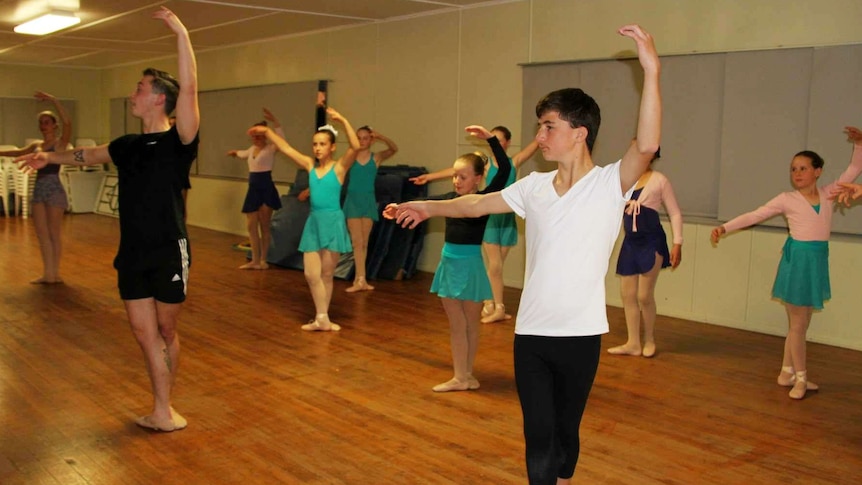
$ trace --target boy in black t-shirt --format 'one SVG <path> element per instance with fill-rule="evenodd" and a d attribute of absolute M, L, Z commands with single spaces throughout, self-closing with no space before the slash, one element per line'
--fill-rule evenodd
<path fill-rule="evenodd" d="M 200 119 L 197 90 L 196 61 L 187 29 L 173 12 L 163 7 L 153 14 L 153 18 L 162 20 L 177 37 L 179 80 L 157 69 L 146 69 L 130 99 L 133 115 L 142 120 L 143 134 L 124 135 L 107 145 L 64 152 L 41 152 L 19 158 L 23 167 L 38 169 L 50 164 L 95 165 L 112 162 L 117 166 L 119 181 L 120 243 L 114 265 L 118 272 L 118 287 L 126 308 L 132 331 L 143 352 L 152 386 L 154 401 L 152 413 L 135 420 L 139 426 L 159 431 L 182 430 L 188 422 L 171 407 L 171 391 L 175 380 L 180 347 L 177 329 L 177 316 L 185 299 L 190 255 L 185 224 L 182 190 L 197 151 Z M 168 116 L 176 110 L 176 123 L 171 127 Z"/>

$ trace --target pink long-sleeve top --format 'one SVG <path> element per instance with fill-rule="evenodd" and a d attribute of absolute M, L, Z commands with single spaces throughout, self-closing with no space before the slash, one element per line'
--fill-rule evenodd
<path fill-rule="evenodd" d="M 273 170 L 275 152 L 277 151 L 277 147 L 268 141 L 265 146 L 259 149 L 257 155 L 255 152 L 256 146 L 254 145 L 245 150 L 238 150 L 236 156 L 240 158 L 246 158 L 248 164 L 249 172 L 265 172 Z M 284 138 L 284 132 L 280 126 L 274 130 L 280 137 Z"/>
<path fill-rule="evenodd" d="M 666 176 L 659 172 L 654 171 L 642 189 L 641 193 L 637 200 L 629 200 L 626 205 L 625 212 L 633 217 L 633 232 L 637 232 L 637 216 L 640 212 L 640 207 L 646 207 L 657 211 L 663 204 L 670 220 L 673 237 L 673 244 L 683 244 L 683 222 L 681 212 L 671 185 Z"/>
<path fill-rule="evenodd" d="M 790 236 L 796 241 L 825 241 L 829 239 L 833 212 L 833 201 L 829 199 L 829 195 L 839 182 L 850 182 L 857 178 L 862 171 L 862 146 L 856 145 L 849 165 L 837 180 L 827 185 L 818 187 L 820 209 L 818 214 L 803 195 L 796 191 L 783 192 L 755 210 L 741 215 L 723 224 L 727 232 L 748 227 L 780 214 L 784 214 L 788 222 Z"/>

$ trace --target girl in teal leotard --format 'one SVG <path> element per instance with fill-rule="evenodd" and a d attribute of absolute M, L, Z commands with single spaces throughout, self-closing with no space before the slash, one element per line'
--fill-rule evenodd
<path fill-rule="evenodd" d="M 378 167 L 397 152 L 398 148 L 392 140 L 367 126 L 363 126 L 356 131 L 360 146 L 356 154 L 355 160 L 350 170 L 350 174 L 344 206 L 344 211 L 352 245 L 355 265 L 355 275 L 353 285 L 345 290 L 350 293 L 373 290 L 373 286 L 369 285 L 366 280 L 366 264 L 368 240 L 374 221 L 378 221 L 378 208 L 375 193 L 375 183 Z M 371 152 L 371 146 L 378 140 L 386 144 L 388 149 L 375 153 Z"/>
<path fill-rule="evenodd" d="M 356 134 L 349 122 L 331 107 L 326 110 L 331 119 L 344 125 L 351 146 L 342 157 L 334 160 L 336 131 L 329 125 L 322 127 L 313 135 L 312 144 L 313 156 L 302 154 L 269 128 L 262 126 L 253 127 L 248 133 L 265 133 L 268 139 L 301 168 L 309 172 L 311 212 L 304 228 L 299 248 L 303 253 L 304 272 L 315 304 L 315 318 L 301 328 L 307 331 L 339 331 L 340 326 L 330 321 L 328 312 L 333 290 L 333 275 L 341 253 L 351 251 L 344 214 L 340 206 L 340 193 L 346 174 L 354 160 L 359 144 Z"/>

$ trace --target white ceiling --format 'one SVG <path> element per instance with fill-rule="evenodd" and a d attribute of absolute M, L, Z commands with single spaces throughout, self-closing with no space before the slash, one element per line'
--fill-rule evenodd
<path fill-rule="evenodd" d="M 197 51 L 332 28 L 373 23 L 413 16 L 425 15 L 496 2 L 483 0 L 170 0 L 161 2 L 144 0 L 80 0 L 78 15 L 83 21 L 78 26 L 42 37 L 14 33 L 13 28 L 18 24 L 42 13 L 34 10 L 48 10 L 49 0 L 0 0 L 0 63 L 79 67 L 99 69 L 171 55 L 176 49 L 174 38 L 161 22 L 152 20 L 151 15 L 162 4 L 174 11 L 189 29 L 194 47 Z"/>

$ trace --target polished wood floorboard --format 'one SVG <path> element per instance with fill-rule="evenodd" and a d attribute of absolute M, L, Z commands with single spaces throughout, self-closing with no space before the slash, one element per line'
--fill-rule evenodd
<path fill-rule="evenodd" d="M 31 219 L 0 218 L 0 474 L 1 484 L 430 484 L 525 483 L 521 421 L 512 368 L 512 322 L 484 326 L 476 368 L 481 390 L 435 395 L 430 387 L 451 377 L 447 322 L 438 299 L 429 293 L 430 275 L 421 273 L 409 281 L 376 281 L 377 291 L 348 296 L 346 282 L 337 281 L 331 316 L 345 328 L 339 333 L 305 333 L 298 327 L 312 316 L 312 304 L 302 273 L 293 270 L 239 271 L 244 255 L 230 248 L 241 237 L 192 228 L 193 261 L 188 301 L 181 316 L 182 362 L 173 405 L 190 420 L 188 429 L 164 435 L 137 428 L 132 420 L 150 409 L 150 392 L 142 358 L 129 330 L 111 264 L 118 238 L 118 221 L 107 216 L 69 214 L 64 221 L 63 285 L 41 286 L 27 284 L 42 269 Z M 660 316 L 658 324 L 659 354 L 653 359 L 611 356 L 604 353 L 582 426 L 582 451 L 575 484 L 862 484 L 862 353 L 821 345 L 809 345 L 810 375 L 823 389 L 798 403 L 775 383 L 783 339 Z M 625 333 L 622 311 L 609 308 L 612 332 L 604 338 L 603 349 L 623 342 Z M 518 291 L 508 290 L 509 310 L 516 311 Z"/>

